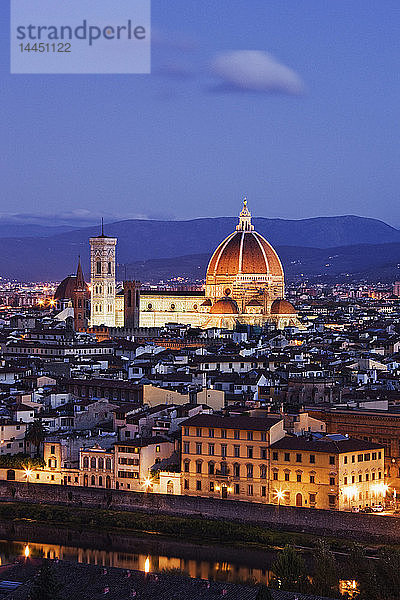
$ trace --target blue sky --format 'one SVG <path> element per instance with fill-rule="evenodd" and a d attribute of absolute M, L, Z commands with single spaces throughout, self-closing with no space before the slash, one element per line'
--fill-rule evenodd
<path fill-rule="evenodd" d="M 19 214 L 21 219 L 38 217 L 46 222 L 86 222 L 105 214 L 107 218 L 188 218 L 237 214 L 242 196 L 247 195 L 252 213 L 264 217 L 301 218 L 324 215 L 354 214 L 379 218 L 400 228 L 399 191 L 400 187 L 399 150 L 400 67 L 399 38 L 400 12 L 396 1 L 252 0 L 152 0 L 153 47 L 152 75 L 9 75 L 8 1 L 0 6 L 0 174 L 1 178 L 0 215 Z M 277 70 L 278 86 L 264 80 L 272 61 Z"/>

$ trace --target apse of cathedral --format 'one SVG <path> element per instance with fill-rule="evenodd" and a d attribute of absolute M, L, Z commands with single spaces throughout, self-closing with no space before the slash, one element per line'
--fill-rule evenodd
<path fill-rule="evenodd" d="M 207 269 L 204 289 L 195 291 L 155 290 L 141 290 L 139 281 L 126 281 L 118 287 L 116 283 L 115 267 L 117 239 L 105 236 L 102 228 L 101 235 L 90 239 L 91 253 L 91 297 L 90 326 L 98 326 L 131 328 L 142 327 L 161 327 L 168 323 L 189 324 L 193 327 L 234 329 L 238 324 L 261 325 L 272 321 L 280 329 L 289 326 L 302 327 L 292 304 L 284 299 L 284 272 L 279 256 L 265 238 L 255 231 L 249 209 L 245 199 L 236 229 L 221 242 L 212 255 Z"/>

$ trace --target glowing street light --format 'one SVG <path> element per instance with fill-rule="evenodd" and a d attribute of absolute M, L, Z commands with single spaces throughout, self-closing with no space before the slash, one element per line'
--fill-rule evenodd
<path fill-rule="evenodd" d="M 29 481 L 29 479 L 32 474 L 33 474 L 33 470 L 29 468 L 26 468 L 24 471 L 24 475 L 27 481 L 28 483 Z"/>
<path fill-rule="evenodd" d="M 30 549 L 28 544 L 27 543 L 24 549 L 24 555 L 26 559 L 29 558 L 30 554 Z"/>
<path fill-rule="evenodd" d="M 148 574 L 150 570 L 150 562 L 149 557 L 148 555 L 145 561 L 144 570 L 145 574 Z"/>
<path fill-rule="evenodd" d="M 274 496 L 275 498 L 278 502 L 278 507 L 280 506 L 280 502 L 285 498 L 285 491 L 284 491 L 281 489 L 276 489 L 274 492 Z"/>

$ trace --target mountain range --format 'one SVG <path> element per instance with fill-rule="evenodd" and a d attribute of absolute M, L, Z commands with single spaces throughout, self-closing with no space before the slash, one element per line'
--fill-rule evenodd
<path fill-rule="evenodd" d="M 287 279 L 295 279 L 302 276 L 320 278 L 355 277 L 400 279 L 400 231 L 379 220 L 354 216 L 342 216 L 293 220 L 258 218 L 252 219 L 255 227 L 277 250 L 283 262 Z M 118 238 L 117 257 L 119 267 L 118 276 L 122 279 L 126 271 L 127 276 L 155 282 L 180 275 L 196 279 L 203 278 L 207 263 L 216 246 L 236 227 L 237 218 L 223 217 L 197 219 L 184 221 L 125 220 L 106 225 L 105 230 L 106 235 Z M 100 234 L 99 228 L 91 227 L 62 231 L 58 228 L 23 225 L 17 225 L 7 232 L 0 224 L 0 274 L 4 277 L 27 281 L 42 280 L 59 280 L 75 270 L 78 257 L 80 254 L 88 279 L 89 261 L 89 237 Z"/>

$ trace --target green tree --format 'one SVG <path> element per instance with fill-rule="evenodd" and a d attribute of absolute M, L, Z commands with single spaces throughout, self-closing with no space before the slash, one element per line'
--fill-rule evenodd
<path fill-rule="evenodd" d="M 263 584 L 259 584 L 257 594 L 255 600 L 273 600 L 273 597 L 268 587 Z"/>
<path fill-rule="evenodd" d="M 25 441 L 33 444 L 36 448 L 36 456 L 39 456 L 40 446 L 43 442 L 45 438 L 46 432 L 40 420 L 36 418 L 29 426 L 26 433 L 25 437 Z"/>
<path fill-rule="evenodd" d="M 54 567 L 51 562 L 46 560 L 42 564 L 33 582 L 29 597 L 29 600 L 61 600 L 61 586 L 54 571 Z"/>
<path fill-rule="evenodd" d="M 328 597 L 338 593 L 338 571 L 335 558 L 326 540 L 321 539 L 317 541 L 316 550 L 314 554 L 314 564 L 315 566 L 313 580 L 313 589 L 315 594 Z"/>
<path fill-rule="evenodd" d="M 377 584 L 376 565 L 376 561 L 372 561 L 367 558 L 364 547 L 356 543 L 351 548 L 347 563 L 349 568 L 349 571 L 357 582 L 359 591 L 358 600 L 379 600 L 380 596 Z"/>
<path fill-rule="evenodd" d="M 274 576 L 272 582 L 275 586 L 287 591 L 301 591 L 307 589 L 307 578 L 305 565 L 303 560 L 292 545 L 286 545 L 273 564 L 272 569 Z"/>
<path fill-rule="evenodd" d="M 379 590 L 381 600 L 398 600 L 400 587 L 400 550 L 384 547 L 379 550 L 378 560 L 376 564 L 376 569 L 377 587 Z"/>

